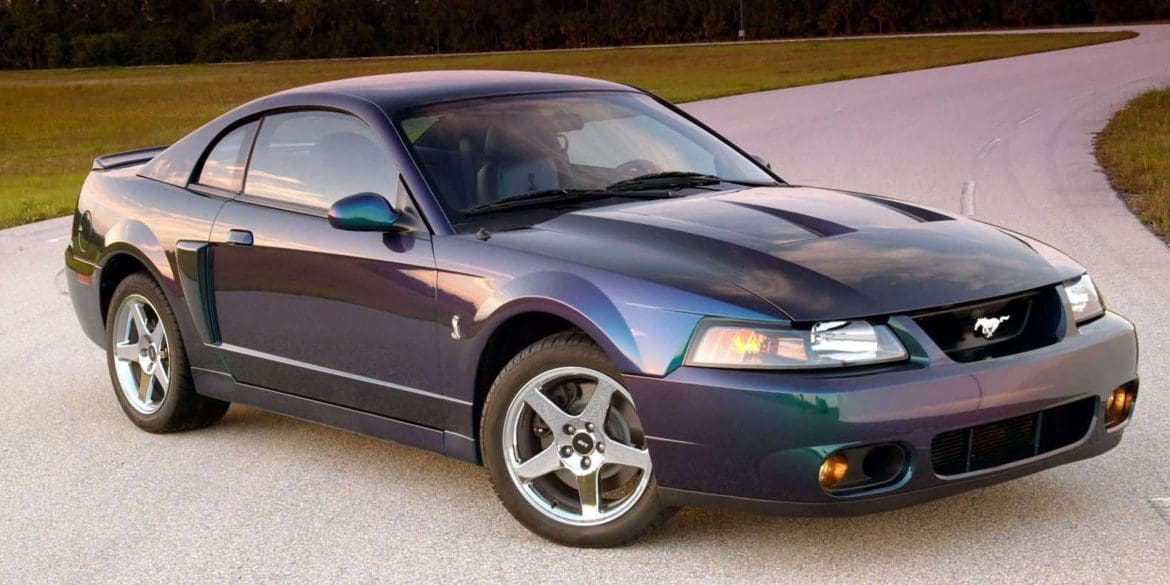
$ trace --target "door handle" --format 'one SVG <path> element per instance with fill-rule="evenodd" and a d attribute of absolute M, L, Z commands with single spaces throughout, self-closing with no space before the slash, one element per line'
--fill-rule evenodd
<path fill-rule="evenodd" d="M 249 246 L 253 245 L 253 236 L 252 232 L 246 230 L 230 229 L 227 235 L 226 243 L 230 245 Z"/>

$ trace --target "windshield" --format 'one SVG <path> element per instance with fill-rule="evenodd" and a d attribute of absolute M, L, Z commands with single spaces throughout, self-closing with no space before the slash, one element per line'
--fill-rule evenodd
<path fill-rule="evenodd" d="M 631 92 L 581 92 L 487 98 L 421 107 L 408 111 L 396 119 L 429 183 L 457 229 L 485 211 L 516 214 L 534 207 L 555 208 L 570 204 L 629 202 L 630 191 L 691 188 L 714 189 L 776 183 L 776 179 L 719 139 L 645 95 Z"/>

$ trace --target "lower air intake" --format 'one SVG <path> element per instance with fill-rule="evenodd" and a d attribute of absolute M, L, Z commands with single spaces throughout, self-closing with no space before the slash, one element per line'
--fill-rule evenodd
<path fill-rule="evenodd" d="M 1038 456 L 1077 442 L 1087 434 L 1096 408 L 1096 397 L 1091 397 L 1045 410 L 981 425 L 941 433 L 933 439 L 931 460 L 935 473 L 941 476 L 949 476 L 988 469 Z"/>

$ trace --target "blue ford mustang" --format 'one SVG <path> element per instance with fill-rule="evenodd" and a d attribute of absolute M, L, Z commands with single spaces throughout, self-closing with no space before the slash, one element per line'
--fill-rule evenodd
<path fill-rule="evenodd" d="M 787 184 L 756 159 L 664 101 L 629 86 L 576 77 L 510 72 L 432 72 L 360 78 L 298 88 L 255 100 L 217 118 L 173 145 L 99 157 L 79 196 L 66 261 L 72 300 L 84 332 L 106 350 L 115 395 L 130 420 L 149 432 L 170 432 L 212 424 L 236 401 L 436 451 L 486 466 L 501 502 L 524 526 L 551 540 L 582 546 L 620 545 L 665 521 L 678 506 L 720 504 L 791 514 L 861 513 L 911 504 L 1100 454 L 1118 444 L 1137 395 L 1137 342 L 1132 324 L 1107 310 L 1084 268 L 1049 246 L 1015 233 L 894 199 Z"/>

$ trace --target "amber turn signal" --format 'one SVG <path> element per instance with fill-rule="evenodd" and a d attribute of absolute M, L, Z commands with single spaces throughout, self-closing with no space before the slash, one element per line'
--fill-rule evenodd
<path fill-rule="evenodd" d="M 1136 391 L 1131 385 L 1126 385 L 1115 388 L 1110 394 L 1105 405 L 1105 418 L 1107 427 L 1111 427 L 1116 426 L 1127 419 L 1132 409 Z"/>
<path fill-rule="evenodd" d="M 838 452 L 832 454 L 825 458 L 820 467 L 819 474 L 819 482 L 823 489 L 829 490 L 842 481 L 845 477 L 848 471 L 848 462 L 846 457 L 842 454 Z"/>

